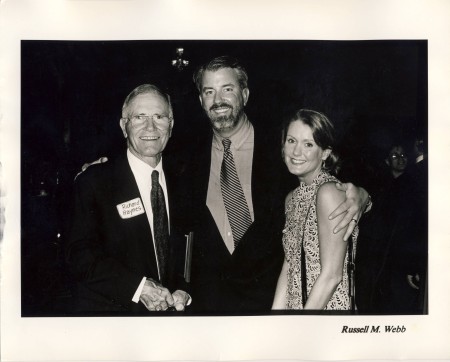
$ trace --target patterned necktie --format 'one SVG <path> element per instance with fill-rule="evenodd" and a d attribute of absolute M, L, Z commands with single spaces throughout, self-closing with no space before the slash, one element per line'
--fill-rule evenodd
<path fill-rule="evenodd" d="M 237 174 L 233 156 L 230 150 L 231 141 L 228 139 L 223 139 L 224 153 L 220 176 L 221 182 L 221 189 L 224 203 L 228 218 L 233 234 L 234 246 L 236 247 L 238 243 L 252 222 L 247 203 Z"/>
<path fill-rule="evenodd" d="M 160 185 L 158 180 L 159 176 L 159 172 L 155 170 L 152 174 L 151 204 L 153 213 L 153 227 L 155 242 L 160 274 L 160 280 L 163 285 L 166 284 L 168 271 L 169 245 L 169 241 L 168 220 L 163 189 Z"/>

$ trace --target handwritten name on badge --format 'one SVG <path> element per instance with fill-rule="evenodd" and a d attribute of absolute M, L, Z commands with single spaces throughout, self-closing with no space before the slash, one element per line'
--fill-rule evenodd
<path fill-rule="evenodd" d="M 135 198 L 135 199 L 116 205 L 117 208 L 120 216 L 122 219 L 126 219 L 134 217 L 139 215 L 145 213 L 145 210 L 143 206 L 142 202 L 140 198 Z"/>

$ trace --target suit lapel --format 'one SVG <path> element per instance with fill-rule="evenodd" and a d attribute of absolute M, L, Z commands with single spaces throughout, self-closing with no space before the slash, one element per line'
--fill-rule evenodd
<path fill-rule="evenodd" d="M 254 127 L 255 131 L 253 156 L 252 169 L 252 178 L 251 182 L 252 192 L 252 198 L 255 220 L 260 220 L 262 216 L 267 214 L 267 210 L 271 207 L 272 194 L 271 196 L 272 181 L 271 172 L 274 166 L 272 163 L 273 155 L 271 154 L 273 150 L 269 143 L 265 141 L 264 136 L 256 127 Z"/>
<path fill-rule="evenodd" d="M 202 195 L 200 202 L 204 205 L 206 205 L 208 188 L 209 182 L 211 162 L 212 132 L 208 138 L 209 142 L 205 142 L 205 146 L 199 155 L 198 159 L 196 160 L 198 173 L 197 172 L 197 177 L 194 181 L 199 189 L 200 195 Z"/>
<path fill-rule="evenodd" d="M 175 198 L 174 197 L 177 185 L 176 186 L 177 178 L 174 171 L 170 166 L 168 161 L 167 163 L 165 158 L 163 165 L 163 170 L 166 182 L 167 192 L 168 205 L 169 215 L 170 230 L 173 230 L 173 213 L 177 207 Z"/>

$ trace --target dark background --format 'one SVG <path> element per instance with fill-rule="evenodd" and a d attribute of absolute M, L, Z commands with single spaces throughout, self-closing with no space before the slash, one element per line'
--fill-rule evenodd
<path fill-rule="evenodd" d="M 266 126 L 274 135 L 274 142 L 280 142 L 279 125 L 285 113 L 294 108 L 308 108 L 323 112 L 335 123 L 339 142 L 338 150 L 345 161 L 345 178 L 371 189 L 377 167 L 383 161 L 392 142 L 396 140 L 409 144 L 414 135 L 427 135 L 427 42 L 423 40 L 393 41 L 175 41 L 21 41 L 21 87 L 22 245 L 22 316 L 64 315 L 71 302 L 62 257 L 62 248 L 73 179 L 84 163 L 102 156 L 111 156 L 124 149 L 125 143 L 119 125 L 122 103 L 131 90 L 143 83 L 157 84 L 171 94 L 175 120 L 173 135 L 165 152 L 186 156 L 208 128 L 191 75 L 198 65 L 220 55 L 231 55 L 239 58 L 248 71 L 250 96 L 246 111 L 251 121 Z M 178 47 L 184 48 L 183 58 L 190 62 L 181 72 L 171 65 Z"/>

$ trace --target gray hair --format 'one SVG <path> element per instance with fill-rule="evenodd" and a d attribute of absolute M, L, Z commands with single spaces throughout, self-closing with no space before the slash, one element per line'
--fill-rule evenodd
<path fill-rule="evenodd" d="M 236 58 L 228 56 L 221 56 L 213 59 L 209 62 L 202 65 L 196 70 L 193 76 L 193 80 L 199 92 L 201 92 L 203 75 L 205 71 L 216 71 L 225 68 L 229 68 L 234 69 L 236 73 L 238 78 L 239 86 L 243 89 L 248 88 L 248 77 L 247 73 L 245 69 Z"/>
<path fill-rule="evenodd" d="M 173 118 L 173 111 L 171 103 L 170 96 L 162 91 L 156 86 L 151 84 L 142 84 L 137 87 L 132 91 L 127 96 L 122 107 L 122 117 L 126 116 L 125 112 L 131 102 L 138 96 L 142 94 L 157 94 L 167 102 L 169 109 L 169 117 Z M 173 126 L 173 120 L 172 123 Z"/>

